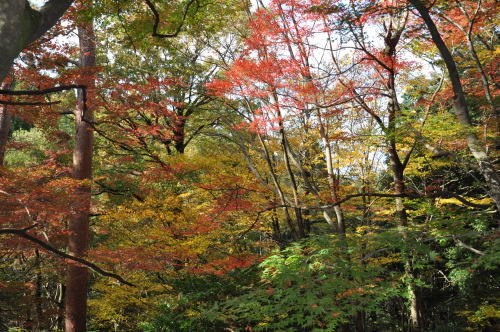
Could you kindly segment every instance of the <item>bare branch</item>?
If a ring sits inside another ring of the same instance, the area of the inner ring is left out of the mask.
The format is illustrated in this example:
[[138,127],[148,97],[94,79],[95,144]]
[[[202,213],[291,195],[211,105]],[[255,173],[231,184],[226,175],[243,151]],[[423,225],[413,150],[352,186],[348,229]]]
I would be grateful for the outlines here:
[[90,268],[101,275],[113,278],[117,280],[123,284],[134,287],[138,287],[137,286],[125,280],[121,276],[111,272],[104,270],[98,266],[93,263],[86,260],[66,253],[35,237],[26,232],[39,224],[34,224],[22,229],[0,229],[0,234],[9,234],[16,235],[37,244],[48,251],[52,252],[58,256],[77,262],[86,266]]
[[[87,86],[83,85],[66,85],[44,89],[36,90],[8,90],[0,89],[0,95],[20,96],[29,95],[43,95],[58,92],[75,89],[81,89],[82,91],[83,115],[85,115],[87,111]],[[23,103],[21,104],[6,104],[9,105],[29,105],[29,103]],[[37,104],[35,105],[46,105],[47,103]]]
[[4,105],[21,106],[43,106],[59,104],[60,102],[61,101],[47,102],[24,102],[8,101],[4,101],[0,100],[0,105]]
[[484,256],[485,254],[485,253],[466,244],[460,240],[459,239],[455,239],[455,243],[459,246],[469,250],[477,254]]
[[146,4],[150,9],[153,14],[154,18],[153,29],[152,36],[162,38],[172,38],[177,36],[181,31],[186,19],[189,9],[195,2],[199,7],[198,0],[190,0],[187,4],[184,10],[182,20],[181,22],[174,32],[165,34],[158,32],[158,28],[160,21],[160,15],[158,11],[154,5],[151,0],[145,0]]

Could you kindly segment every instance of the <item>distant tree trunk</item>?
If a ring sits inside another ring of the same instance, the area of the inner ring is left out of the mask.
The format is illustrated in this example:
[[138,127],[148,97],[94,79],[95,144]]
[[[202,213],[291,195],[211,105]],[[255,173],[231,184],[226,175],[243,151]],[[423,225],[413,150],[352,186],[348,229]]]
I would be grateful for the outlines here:
[[456,117],[463,128],[469,149],[476,160],[478,164],[478,168],[484,178],[489,190],[489,194],[496,206],[498,211],[500,211],[500,178],[492,162],[488,156],[485,147],[476,134],[469,112],[456,64],[451,53],[442,38],[430,14],[428,9],[421,0],[409,0],[411,4],[415,7],[420,14],[430,33],[433,41],[439,51],[448,71],[448,75],[452,84],[454,95],[454,108]]
[[[3,166],[5,155],[6,150],[6,146],[9,134],[12,117],[8,110],[8,106],[2,105],[0,108],[0,166]],[[14,83],[14,80],[5,79],[7,80],[1,85],[1,89],[11,89]]]
[[[185,131],[186,119],[181,118],[175,121],[177,122],[175,123],[173,132],[174,136],[174,142],[175,142],[174,146],[176,151],[180,154],[184,154],[186,146],[185,141]],[[181,114],[179,117],[182,116]]]
[[1,106],[0,109],[0,166],[3,166],[5,156],[6,146],[10,129],[11,117],[11,115],[7,108],[7,106]]
[[261,135],[257,134],[264,153],[264,157],[268,166],[270,173],[272,179],[276,189],[276,191],[280,199],[280,202],[283,206],[283,210],[288,227],[289,226],[292,236],[295,240],[299,239],[298,233],[293,223],[292,219],[288,210],[287,203],[288,203],[280,184],[277,177],[269,152]]
[[291,151],[289,150],[289,146],[284,128],[284,125],[282,120],[283,118],[279,105],[279,100],[277,92],[273,88],[273,98],[276,105],[277,116],[280,120],[278,122],[284,161],[287,172],[291,182],[291,185],[294,202],[294,208],[293,208],[296,219],[298,232],[298,236],[301,238],[305,238],[307,233],[307,227],[305,224],[299,204],[300,204],[298,196],[298,188],[295,176],[292,170],[290,161],[291,157],[290,158]]
[[[317,114],[319,126],[319,130],[320,136],[325,147],[325,151],[327,171],[328,182],[329,186],[331,199],[334,203],[338,200],[337,185],[337,181],[334,170],[332,156],[331,146],[326,129],[323,123],[319,109],[318,108]],[[335,213],[337,222],[337,232],[341,235],[345,235],[345,223],[342,209],[341,209],[340,205],[335,205],[333,209]]]
[[42,295],[42,283],[43,279],[42,274],[42,262],[40,253],[38,249],[35,249],[35,258],[36,270],[34,280],[35,289],[34,296],[36,303],[36,323],[33,327],[33,331],[45,330],[48,322],[48,317],[44,317],[43,313],[42,300],[43,302]]
[[[307,70],[302,73],[302,77],[308,82],[314,81],[309,71],[310,67],[308,53],[302,44],[304,42],[300,32],[297,28],[298,24],[293,14],[289,16],[293,24],[293,28],[296,33],[296,36],[299,42],[296,45],[301,56],[299,61],[297,58],[291,45],[294,44],[288,30],[292,29],[287,23],[286,15],[283,9],[282,3],[278,3],[281,19],[283,23],[287,28],[283,31],[288,48],[288,52],[290,56],[294,61],[301,62]],[[334,175],[331,159],[332,155],[329,141],[326,135],[326,131],[322,122],[319,107],[317,113],[320,129],[321,137],[326,148],[327,162],[328,181],[330,188],[331,198],[335,203],[338,199],[336,187],[335,174]],[[323,210],[323,215],[328,224],[332,226],[340,235],[345,235],[345,227],[343,214],[340,205],[336,205],[333,207],[336,217],[337,223],[334,224],[327,210]],[[306,184],[310,183],[307,175],[299,163],[295,162],[296,165],[303,175],[304,181]],[[308,188],[313,190],[318,199],[320,199],[319,194],[312,185]],[[310,114],[310,111],[304,109],[304,114]],[[289,153],[293,162],[294,160],[293,153]],[[277,94],[274,92],[274,97],[277,103]],[[287,145],[290,152],[291,152],[290,146]]]
[[[79,90],[78,95],[78,106],[75,113],[76,123],[75,146],[73,156],[73,177],[78,180],[91,180],[93,134],[89,122],[93,121],[92,95],[95,84],[94,80],[89,76],[85,81],[87,88],[87,106],[83,101],[83,92]],[[66,332],[86,332],[86,319],[88,276],[88,267],[69,263],[67,274],[65,311],[66,310],[65,324]],[[78,257],[86,256],[89,245],[89,236],[90,186],[87,182],[77,188],[78,200],[74,207],[74,217],[69,223],[69,233],[68,248],[70,253]],[[92,22],[86,22],[78,26],[78,32],[80,47],[80,68],[86,75],[92,75],[92,71],[95,66],[95,42]]]

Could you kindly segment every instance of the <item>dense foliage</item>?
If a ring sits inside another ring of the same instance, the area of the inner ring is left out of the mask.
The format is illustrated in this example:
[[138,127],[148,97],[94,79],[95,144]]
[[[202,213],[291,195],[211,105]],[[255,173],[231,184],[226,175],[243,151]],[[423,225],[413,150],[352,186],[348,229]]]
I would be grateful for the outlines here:
[[[183,0],[153,1],[83,0],[75,2],[56,26],[21,52],[0,90],[0,331],[438,331],[494,331],[500,328],[500,204],[498,84],[498,14],[495,0],[422,1],[418,0],[266,0]],[[90,271],[89,280],[79,284],[85,296],[76,305],[74,294],[75,271]],[[78,312],[87,325],[78,327]],[[77,171],[89,164],[88,175]]]

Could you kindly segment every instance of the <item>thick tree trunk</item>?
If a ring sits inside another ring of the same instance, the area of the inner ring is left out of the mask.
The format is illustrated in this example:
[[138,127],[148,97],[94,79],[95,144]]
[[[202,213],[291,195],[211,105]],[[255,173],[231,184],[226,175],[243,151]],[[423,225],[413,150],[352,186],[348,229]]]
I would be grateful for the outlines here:
[[488,156],[484,145],[480,140],[475,132],[469,113],[465,98],[465,94],[462,87],[459,74],[454,60],[451,53],[442,38],[428,10],[422,1],[418,0],[409,0],[411,4],[415,7],[420,14],[430,33],[433,41],[438,49],[447,68],[449,77],[454,91],[454,108],[456,117],[463,128],[469,149],[472,154],[477,161],[479,170],[483,176],[488,187],[490,196],[493,200],[496,206],[498,211],[500,211],[500,178],[492,162]]
[[179,119],[175,125],[174,126],[173,135],[174,133],[174,142],[175,142],[174,146],[176,151],[180,154],[184,154],[186,145],[185,142],[185,130],[186,120],[184,119]]
[[11,67],[14,60],[27,45],[37,39],[41,36],[54,25],[70,6],[73,0],[48,0],[40,10],[33,10],[27,0],[2,0],[0,3],[0,82],[4,79]]
[[[79,104],[75,113],[76,129],[75,146],[73,156],[73,177],[78,180],[91,180],[93,134],[89,123],[93,120],[92,98],[95,82],[90,76],[95,65],[95,43],[92,23],[86,23],[78,27],[78,33],[80,45],[80,67],[88,77],[85,83],[87,87],[88,96],[87,105],[84,105],[82,91],[79,91],[78,99]],[[66,332],[81,332],[86,331],[86,317],[88,278],[88,267],[69,263],[67,272],[66,301],[65,305],[66,313],[65,324]],[[90,186],[87,182],[77,188],[78,200],[74,207],[74,215],[69,224],[70,233],[68,243],[69,252],[78,257],[82,257],[86,255],[89,245],[89,236]]]

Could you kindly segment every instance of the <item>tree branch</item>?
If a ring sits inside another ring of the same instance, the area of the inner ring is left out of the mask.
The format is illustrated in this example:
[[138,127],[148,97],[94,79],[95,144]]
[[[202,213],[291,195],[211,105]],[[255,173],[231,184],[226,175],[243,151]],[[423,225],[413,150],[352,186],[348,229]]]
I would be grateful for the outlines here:
[[30,43],[36,40],[40,37],[54,25],[57,23],[57,22],[66,11],[70,7],[74,0],[48,0],[40,10],[35,10],[30,7],[28,9],[34,12],[38,17],[39,21],[28,43]]
[[187,4],[184,10],[181,23],[179,25],[173,33],[164,34],[158,32],[158,28],[160,21],[160,15],[156,8],[151,0],[145,0],[146,4],[150,9],[153,14],[154,18],[153,29],[152,36],[162,38],[172,38],[177,36],[181,31],[186,19],[189,9],[192,4],[196,2],[199,7],[198,0],[190,0]]
[[[44,89],[36,90],[8,90],[0,89],[0,95],[20,96],[27,95],[43,95],[58,92],[75,89],[82,89],[83,116],[85,116],[87,109],[87,86],[83,85],[78,85],[74,84],[72,85],[66,85]],[[29,103],[25,103],[19,102],[23,104],[16,104],[19,105],[29,105]],[[39,105],[46,105],[46,103],[42,104],[36,104]],[[17,105],[15,104],[6,104],[9,105]]]
[[459,239],[455,239],[455,243],[459,246],[469,250],[477,254],[484,256],[485,254],[485,253],[466,244],[460,240]]
[[47,102],[22,102],[8,101],[4,101],[0,100],[0,105],[4,105],[21,106],[43,106],[59,104],[60,102],[61,101]]
[[117,280],[123,284],[134,287],[138,287],[137,286],[125,280],[121,276],[111,272],[106,271],[99,267],[93,263],[86,260],[66,253],[35,237],[27,233],[27,231],[37,226],[39,224],[34,224],[22,229],[0,229],[0,234],[9,234],[16,235],[37,244],[43,248],[61,257],[77,262],[86,266],[90,268],[101,275],[113,278]]
[[451,197],[455,198],[465,205],[476,208],[489,208],[494,204],[479,204],[470,202],[461,196],[457,194],[451,192],[445,191],[438,192],[426,195],[422,195],[410,193],[401,194],[379,193],[362,193],[347,195],[343,198],[333,203],[325,205],[317,206],[295,206],[287,204],[275,205],[258,212],[264,212],[275,208],[284,207],[297,208],[307,210],[307,209],[316,210],[321,210],[331,208],[339,205],[354,198],[361,197],[378,197],[395,198],[399,197],[416,198],[432,198],[447,197]]

